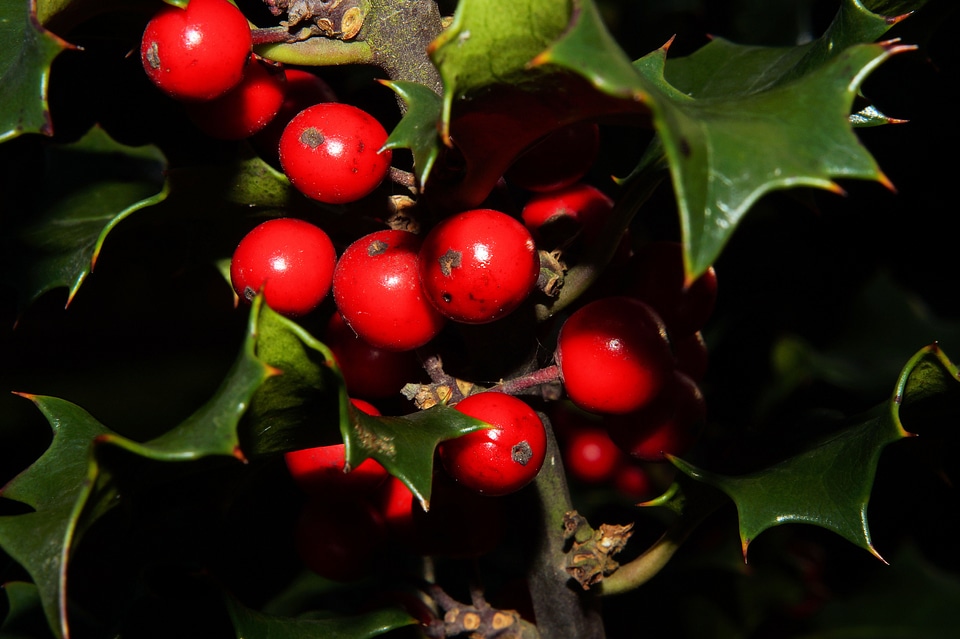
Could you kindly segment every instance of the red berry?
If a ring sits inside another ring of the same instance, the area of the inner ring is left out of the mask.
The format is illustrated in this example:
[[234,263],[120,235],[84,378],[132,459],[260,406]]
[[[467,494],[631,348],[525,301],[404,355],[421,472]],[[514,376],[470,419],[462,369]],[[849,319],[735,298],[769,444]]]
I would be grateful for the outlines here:
[[468,397],[457,403],[455,408],[465,414],[489,423],[492,427],[442,442],[438,448],[440,457],[446,471],[461,484],[479,493],[496,496],[512,493],[527,485],[536,477],[545,459],[546,435],[542,421],[531,407],[516,397],[496,392],[482,392]]
[[454,321],[471,324],[481,324],[491,322],[512,312],[528,297],[535,287],[539,273],[539,256],[532,235],[520,222],[506,214],[492,209],[476,209],[457,214],[442,220],[430,230],[424,239],[419,258],[420,275],[425,294],[442,314]]
[[359,337],[345,322],[339,312],[335,312],[328,322],[324,341],[333,352],[350,395],[379,399],[398,396],[404,385],[417,380],[423,376],[423,368],[414,351],[396,351],[375,347]]
[[294,541],[296,550],[306,567],[317,574],[334,581],[347,582],[356,580],[369,574],[375,565],[375,557],[386,541],[384,523],[372,503],[362,499],[346,499],[331,497],[310,499],[304,505],[294,528]]
[[387,229],[373,232],[351,243],[341,255],[333,275],[333,298],[344,321],[362,339],[377,348],[399,351],[412,350],[427,343],[441,330],[446,321],[427,299],[422,289],[418,269],[418,256],[421,243],[420,237],[408,231]]
[[623,451],[614,443],[605,429],[601,427],[579,428],[568,436],[563,447],[563,460],[570,477],[585,483],[596,484],[612,480],[623,458]]
[[678,242],[656,241],[639,248],[631,259],[625,294],[641,299],[654,308],[664,321],[672,339],[680,339],[700,330],[711,316],[717,299],[717,276],[712,266],[689,285],[685,286],[685,271],[682,245]]
[[630,297],[614,296],[590,302],[573,313],[564,323],[558,336],[556,359],[567,395],[581,409],[599,413],[627,413],[638,409],[649,403],[656,397],[673,367],[673,356],[663,323],[655,312],[645,303]]
[[334,102],[337,98],[332,88],[322,78],[306,70],[285,67],[286,89],[283,101],[277,114],[266,126],[253,136],[252,141],[265,158],[273,162],[278,161],[279,143],[283,130],[293,117],[306,108],[322,102]]
[[185,9],[168,4],[163,6],[148,23],[142,37],[140,54],[144,69],[153,83],[173,98],[186,101],[201,101],[216,98],[241,82],[252,47],[251,31],[245,16],[237,7],[226,0],[190,0]]
[[605,422],[611,438],[623,450],[635,458],[647,461],[659,461],[664,459],[665,454],[682,455],[698,440],[706,422],[706,402],[699,387],[692,379],[676,370],[658,398],[647,406],[630,414],[605,416]]
[[349,472],[345,472],[345,444],[334,444],[287,452],[284,456],[286,465],[293,479],[302,490],[309,495],[327,495],[348,493],[352,495],[369,495],[385,482],[390,475],[374,458],[368,458]]
[[656,486],[648,471],[638,462],[620,464],[614,475],[614,485],[619,493],[632,500],[648,500],[656,495]]
[[331,240],[322,229],[305,221],[293,218],[278,218],[261,223],[247,234],[239,243],[232,257],[230,272],[233,288],[241,299],[250,300],[262,289],[266,303],[278,313],[289,316],[302,316],[314,310],[330,291],[336,259],[336,252]]
[[392,157],[391,150],[379,151],[389,135],[377,119],[359,108],[345,103],[327,102],[307,107],[291,119],[282,133],[279,144],[279,158],[281,166],[293,186],[308,197],[329,204],[349,203],[361,199],[370,193],[383,181],[389,169]]
[[253,56],[241,82],[222,95],[209,101],[190,103],[186,105],[187,114],[200,130],[212,137],[225,140],[240,140],[251,136],[266,126],[277,114],[283,101],[286,85],[285,75],[280,67]]
[[547,191],[559,189],[578,181],[585,176],[597,159],[599,152],[599,128],[595,123],[582,122],[566,126],[545,136],[520,155],[504,175],[505,180],[510,184],[533,191]]
[[594,241],[613,210],[614,202],[610,197],[595,187],[586,183],[579,182],[557,190],[536,194],[528,200],[521,213],[523,222],[531,232],[541,247],[550,250],[567,245],[575,237],[579,235],[586,244]]

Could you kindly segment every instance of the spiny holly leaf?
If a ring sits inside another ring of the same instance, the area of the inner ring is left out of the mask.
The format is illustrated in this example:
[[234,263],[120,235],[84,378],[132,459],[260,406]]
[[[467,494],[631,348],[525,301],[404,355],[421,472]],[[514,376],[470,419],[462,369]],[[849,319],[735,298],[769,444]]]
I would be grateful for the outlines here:
[[23,394],[42,411],[53,429],[53,442],[41,457],[4,487],[0,496],[21,502],[34,509],[30,513],[0,517],[0,547],[24,567],[38,587],[49,624],[59,637],[69,638],[67,611],[67,586],[68,562],[84,530],[119,502],[121,496],[110,468],[103,463],[102,455],[107,447],[122,449],[134,455],[160,461],[180,461],[212,456],[244,458],[238,447],[237,425],[253,394],[273,372],[253,355],[254,334],[250,330],[236,362],[217,393],[186,421],[160,437],[145,443],[129,440],[108,429],[80,407],[58,398]]
[[403,481],[420,502],[425,511],[429,509],[433,471],[434,450],[439,443],[489,426],[454,409],[439,404],[429,409],[400,417],[373,417],[351,408],[353,421],[344,433],[347,463],[353,468],[369,457],[374,458],[391,473]]
[[960,347],[960,324],[937,317],[921,300],[900,286],[888,275],[878,275],[863,288],[829,342],[815,346],[795,335],[785,335],[775,345],[772,360],[776,373],[769,390],[769,404],[775,404],[800,387],[815,382],[824,382],[845,391],[857,393],[864,397],[876,396],[887,388],[890,380],[898,374],[904,361],[914,353],[918,345],[936,342],[948,352]]
[[68,304],[93,268],[107,236],[120,222],[136,211],[162,200],[165,196],[162,173],[165,167],[165,158],[155,146],[133,147],[118,144],[97,126],[75,143],[51,146],[46,149],[44,170],[31,185],[32,201],[10,215],[11,228],[4,230],[4,250],[11,262],[7,270],[22,307],[48,291],[60,287],[68,287]]
[[271,455],[308,447],[338,443],[341,418],[349,402],[342,376],[331,351],[297,323],[278,314],[263,303],[256,319],[256,353],[258,358],[280,373],[269,380],[254,396],[243,425],[244,449],[251,456]]
[[[589,0],[571,5],[550,0],[472,0],[458,4],[453,23],[430,45],[431,58],[438,68],[444,83],[443,109],[439,125],[442,140],[453,149],[450,154],[464,167],[450,175],[437,176],[424,190],[446,206],[463,208],[480,204],[520,152],[543,136],[567,124],[608,115],[635,114],[642,123],[648,120],[649,110],[641,101],[627,100],[604,93],[575,72],[558,66],[542,66],[534,63],[548,46],[563,34],[583,12],[578,7],[594,8]],[[595,42],[585,41],[579,45],[584,58],[592,55]]]
[[74,47],[44,28],[37,20],[36,0],[26,2],[6,2],[0,5],[0,85],[3,89],[0,93],[0,143],[24,133],[38,133],[52,136],[53,128],[47,104],[49,75],[52,62],[63,51]]
[[725,476],[698,468],[678,458],[670,459],[686,475],[720,489],[736,503],[740,519],[740,535],[745,558],[748,546],[760,533],[772,527],[787,523],[805,523],[819,526],[834,532],[882,559],[872,544],[867,518],[867,507],[879,458],[885,446],[912,435],[901,424],[899,413],[902,406],[954,391],[959,370],[935,344],[917,352],[903,368],[890,401],[875,408],[848,427],[818,442],[806,450],[770,467],[743,476]]
[[442,111],[442,99],[431,89],[423,85],[412,82],[398,81],[380,81],[393,90],[403,101],[407,108],[401,120],[390,134],[383,148],[388,149],[405,148],[411,150],[413,157],[413,166],[418,185],[425,184],[439,155],[439,133],[437,127]]
[[[653,122],[667,157],[679,206],[688,279],[694,279],[714,262],[743,215],[760,196],[774,189],[803,185],[839,191],[834,178],[872,179],[891,186],[874,161],[851,132],[850,109],[864,78],[888,57],[911,47],[890,43],[867,45],[897,20],[872,15],[855,0],[848,0],[831,28],[822,38],[804,47],[787,48],[739,47],[718,39],[688,58],[666,62],[669,44],[635,62],[632,74],[589,3],[584,1],[577,21],[552,47],[537,58],[537,64],[559,66],[580,73],[596,87],[612,96],[645,102],[653,113]],[[594,42],[598,57],[586,55],[585,43]],[[772,138],[782,143],[770,146]]]
[[249,442],[245,442],[245,451],[262,455],[279,453],[307,447],[335,443],[334,430],[339,427],[339,439],[344,443],[347,466],[354,469],[364,460],[371,457],[404,482],[425,508],[429,506],[435,447],[441,442],[488,426],[453,409],[442,406],[400,417],[366,415],[352,406],[332,352],[298,324],[263,305],[258,321],[257,356],[281,374],[270,380],[254,397],[246,422]]
[[418,624],[417,620],[399,608],[387,608],[356,616],[322,618],[318,619],[279,617],[267,615],[249,608],[232,598],[227,598],[227,608],[238,638],[255,637],[274,639],[313,639],[319,637],[326,639],[369,639],[403,627]]

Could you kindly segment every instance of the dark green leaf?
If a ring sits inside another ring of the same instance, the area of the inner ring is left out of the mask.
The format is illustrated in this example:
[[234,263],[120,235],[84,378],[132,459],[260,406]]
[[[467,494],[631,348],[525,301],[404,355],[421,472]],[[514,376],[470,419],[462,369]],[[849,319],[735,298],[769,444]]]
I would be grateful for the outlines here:
[[[35,584],[20,582],[9,582],[0,586],[0,597],[6,597],[8,610],[6,615],[0,621],[0,635],[7,639],[33,639],[50,636],[44,616],[41,599]],[[0,605],[0,611],[4,606]]]
[[[871,179],[890,185],[869,153],[861,146],[852,131],[849,113],[863,79],[889,56],[909,48],[891,43],[867,45],[892,25],[891,21],[866,11],[856,0],[848,0],[827,33],[812,44],[790,48],[769,48],[734,45],[718,38],[689,57],[666,62],[668,45],[634,62],[632,74],[587,2],[570,31],[538,59],[580,73],[601,91],[624,100],[644,101],[652,111],[654,124],[668,160],[679,207],[688,276],[692,280],[714,263],[745,212],[767,191],[803,185],[840,192],[835,178]],[[596,60],[587,53],[589,43],[598,53]]]
[[95,127],[75,143],[51,146],[46,150],[44,171],[33,186],[32,201],[11,217],[13,227],[9,231],[7,251],[16,256],[9,267],[9,275],[22,307],[48,291],[58,287],[68,287],[68,304],[92,269],[108,235],[122,221],[135,212],[163,200],[166,195],[163,185],[164,157],[155,146],[129,147],[116,143],[100,127]]
[[264,305],[258,318],[257,356],[280,373],[267,382],[254,397],[246,422],[249,434],[249,445],[244,450],[263,455],[337,442],[335,427],[339,427],[339,441],[344,442],[347,464],[354,468],[370,456],[405,483],[426,509],[429,504],[435,448],[439,442],[486,427],[483,423],[453,409],[442,406],[400,417],[367,415],[353,408],[331,351],[295,322],[276,313]]
[[266,615],[245,606],[231,598],[227,598],[227,605],[238,639],[254,637],[261,639],[315,639],[321,637],[325,639],[369,639],[400,628],[416,624],[416,619],[400,609],[390,608],[379,610],[362,615],[316,619],[277,617]]
[[880,455],[887,445],[912,435],[900,422],[900,406],[956,390],[957,368],[935,344],[918,351],[903,368],[891,400],[853,421],[851,425],[817,442],[806,450],[770,467],[742,476],[726,476],[698,468],[678,458],[671,458],[675,465],[688,476],[720,489],[736,503],[740,519],[740,534],[744,557],[750,543],[764,530],[786,523],[807,523],[830,530],[879,557],[872,544],[867,517],[867,508]]
[[344,433],[347,460],[350,466],[355,467],[368,457],[374,458],[391,473],[403,481],[420,502],[425,510],[429,508],[435,447],[442,441],[488,427],[485,423],[465,415],[457,410],[441,405],[437,405],[427,410],[400,417],[373,417],[351,408],[352,422],[344,425],[349,429]]
[[27,395],[43,413],[53,430],[53,442],[44,454],[3,488],[2,496],[29,505],[34,512],[0,517],[0,546],[27,570],[39,590],[50,626],[61,636],[68,636],[69,628],[66,616],[68,563],[72,552],[86,528],[119,502],[120,495],[109,470],[100,459],[105,447],[115,447],[143,457],[163,461],[179,461],[211,456],[243,457],[238,444],[237,425],[257,388],[261,386],[272,371],[253,356],[254,323],[251,319],[251,329],[233,368],[216,394],[187,420],[167,433],[147,443],[139,443],[122,437],[104,426],[83,409],[64,400],[51,397]]
[[62,52],[72,46],[41,26],[36,19],[36,0],[14,2],[4,2],[0,7],[0,85],[3,89],[0,93],[0,143],[23,133],[40,133],[52,136],[53,128],[47,104],[48,79],[52,62]]
[[[453,176],[431,182],[426,190],[446,206],[463,208],[477,205],[484,200],[509,166],[523,150],[543,136],[567,124],[608,115],[634,114],[640,123],[646,122],[649,111],[643,102],[607,95],[573,70],[554,64],[542,54],[553,42],[571,28],[570,21],[586,17],[599,19],[590,0],[583,1],[584,8],[573,11],[568,4],[542,0],[528,0],[524,2],[474,0],[458,4],[453,24],[434,41],[430,54],[444,81],[444,101],[440,124],[441,138],[462,158],[463,170]],[[572,46],[581,54],[577,61],[599,53],[590,50],[595,43],[589,41]]]
[[423,85],[411,82],[393,81],[381,82],[392,89],[403,101],[407,108],[401,120],[390,134],[384,146],[385,149],[405,148],[412,150],[414,170],[419,185],[424,185],[439,154],[439,133],[436,126],[440,120],[442,108],[442,99],[434,91]]

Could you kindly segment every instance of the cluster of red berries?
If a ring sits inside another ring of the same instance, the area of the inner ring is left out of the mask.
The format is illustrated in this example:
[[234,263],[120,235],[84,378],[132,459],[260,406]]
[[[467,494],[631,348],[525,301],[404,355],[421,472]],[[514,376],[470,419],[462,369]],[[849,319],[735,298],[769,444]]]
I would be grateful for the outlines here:
[[560,328],[555,356],[566,395],[580,409],[600,415],[608,435],[623,451],[640,460],[657,461],[686,452],[696,442],[706,422],[706,404],[699,385],[706,373],[708,354],[701,330],[713,311],[717,292],[716,272],[711,268],[690,284],[685,283],[681,246],[677,242],[650,242],[629,257],[622,292],[588,302],[573,312]]
[[[706,422],[706,405],[699,385],[707,370],[707,349],[701,331],[713,312],[717,294],[717,275],[712,267],[691,283],[686,281],[681,243],[669,241],[650,241],[635,250],[628,231],[624,232],[610,263],[607,281],[592,288],[602,292],[573,312],[560,327],[555,356],[566,397],[575,407],[599,418],[595,420],[563,420],[576,426],[557,429],[559,437],[564,436],[563,451],[568,474],[587,483],[614,482],[628,495],[638,496],[648,484],[642,477],[642,467],[625,459],[656,461],[686,452],[697,440]],[[591,123],[579,123],[557,130],[518,158],[504,178],[530,193],[520,215],[542,249],[574,259],[599,239],[612,215],[615,201],[599,189],[583,180],[596,158],[599,148],[598,127]]]
[[[230,280],[240,301],[260,295],[274,311],[293,318],[310,315],[332,296],[334,307],[323,338],[336,357],[356,412],[380,414],[367,400],[392,397],[425,372],[415,351],[432,341],[450,323],[488,325],[515,312],[537,288],[546,255],[570,261],[603,238],[615,201],[584,179],[599,154],[599,127],[593,123],[575,123],[555,131],[518,157],[503,177],[506,185],[527,192],[519,216],[486,207],[456,212],[436,220],[423,234],[385,227],[337,247],[325,230],[300,218],[282,217],[259,223],[240,240],[230,262]],[[712,312],[717,281],[712,269],[692,283],[686,282],[679,243],[651,242],[635,251],[629,233],[624,231],[612,264],[618,275],[613,294],[585,299],[560,327],[554,356],[559,379],[571,404],[597,418],[588,428],[558,429],[569,474],[585,482],[614,481],[626,495],[638,497],[647,489],[636,460],[653,461],[687,450],[705,423],[705,404],[698,385],[706,368],[706,350],[700,330]],[[280,166],[294,188],[323,204],[348,204],[370,195],[388,175],[392,160],[384,127],[366,111],[340,101],[318,76],[260,58],[253,52],[251,30],[242,12],[228,0],[190,0],[184,9],[167,4],[147,24],[140,48],[144,69],[156,86],[182,103],[197,126],[213,137],[227,140],[250,139],[266,158]],[[290,473],[308,496],[297,540],[306,563],[319,573],[341,580],[364,573],[362,564],[390,539],[406,539],[411,547],[423,553],[469,554],[497,540],[497,534],[476,524],[500,522],[496,497],[517,491],[534,480],[546,458],[546,433],[540,417],[525,401],[501,392],[488,391],[466,396],[454,408],[492,427],[440,443],[431,512],[424,513],[407,487],[372,459],[344,474],[344,445],[293,451],[285,456]],[[452,525],[479,533],[456,536],[467,545],[451,548],[445,531]],[[351,526],[341,526],[328,515],[353,518]]]
[[351,203],[368,195],[385,179],[391,163],[391,152],[382,148],[388,137],[385,129],[372,115],[353,105],[337,102],[331,88],[316,75],[261,58],[253,52],[252,30],[243,12],[227,0],[191,0],[184,9],[170,4],[163,7],[148,22],[141,41],[141,60],[148,77],[162,92],[183,103],[188,116],[206,135],[223,140],[250,139],[271,160],[277,160],[292,185],[306,196],[327,204]]
[[[310,570],[336,581],[350,581],[364,576],[374,564],[379,551],[392,546],[422,555],[462,557],[478,556],[494,548],[506,531],[502,501],[488,498],[513,492],[531,481],[545,461],[546,435],[538,415],[520,399],[500,393],[486,392],[471,396],[457,404],[456,409],[490,423],[494,427],[442,443],[438,452],[446,472],[435,472],[429,512],[424,511],[409,488],[371,458],[345,473],[345,448],[343,443],[292,451],[284,455],[289,473],[306,497],[295,530],[296,549]],[[367,401],[353,398],[353,409],[369,415],[380,415],[379,410]],[[513,463],[501,463],[508,456]]]

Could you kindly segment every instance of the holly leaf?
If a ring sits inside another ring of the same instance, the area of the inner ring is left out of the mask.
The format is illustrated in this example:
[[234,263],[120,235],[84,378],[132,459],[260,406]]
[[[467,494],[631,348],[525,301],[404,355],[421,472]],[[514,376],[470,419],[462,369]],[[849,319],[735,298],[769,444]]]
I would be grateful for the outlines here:
[[100,127],[94,127],[77,142],[46,147],[44,170],[34,178],[29,202],[13,201],[14,210],[10,216],[11,227],[4,232],[4,251],[9,261],[6,271],[22,308],[46,292],[59,287],[68,287],[68,305],[85,279],[92,271],[108,234],[122,221],[137,211],[166,198],[162,173],[167,161],[155,146],[131,147],[114,142]]
[[439,134],[437,126],[442,112],[442,99],[430,88],[414,82],[380,80],[383,84],[395,92],[404,102],[406,110],[401,120],[390,134],[382,149],[391,149],[406,148],[412,152],[415,177],[420,188],[425,184],[440,153]]
[[[905,15],[892,18],[871,14],[858,0],[848,0],[827,32],[810,45],[788,48],[744,47],[717,39],[690,56],[666,63],[669,44],[635,62],[631,74],[621,53],[603,29],[594,7],[584,1],[578,21],[547,51],[537,58],[537,63],[557,65],[580,73],[601,91],[625,99],[645,101],[653,113],[653,123],[667,158],[679,208],[688,279],[692,280],[713,264],[744,214],[766,192],[803,185],[840,192],[835,178],[869,179],[892,186],[853,133],[850,116],[852,104],[866,75],[892,55],[912,48],[894,43],[868,44]],[[585,56],[585,43],[596,42],[597,56]],[[880,120],[875,115],[867,121],[873,125]]]
[[6,610],[6,614],[0,614],[0,634],[7,639],[33,639],[39,636],[36,632],[45,628],[46,624],[38,591],[34,584],[23,582],[7,582],[0,587],[0,597],[6,597],[6,606],[0,600],[0,611]]
[[53,134],[53,126],[48,108],[48,80],[52,62],[63,51],[75,48],[43,27],[37,19],[36,0],[26,2],[7,2],[0,6],[0,86],[4,87],[0,95],[0,143],[25,133],[38,133],[49,136]]
[[214,456],[244,459],[239,447],[237,426],[254,393],[274,371],[254,357],[254,334],[251,329],[235,362],[216,394],[184,422],[158,438],[142,443],[125,438],[101,424],[85,410],[65,400],[52,397],[25,394],[46,417],[53,431],[52,444],[38,460],[3,487],[0,496],[20,502],[32,508],[33,512],[0,517],[0,546],[27,571],[38,588],[48,622],[58,637],[69,638],[70,630],[67,614],[69,560],[84,531],[94,522],[119,503],[121,494],[110,466],[104,460],[108,449],[119,449],[136,456],[161,461],[185,461]]
[[440,442],[489,427],[486,423],[467,416],[452,408],[438,404],[426,410],[399,417],[371,416],[351,408],[352,423],[347,424],[343,433],[346,446],[346,459],[350,467],[355,467],[368,457],[372,457],[407,486],[425,510],[429,510],[433,471],[434,451]]
[[227,608],[238,638],[247,637],[268,637],[272,639],[313,639],[317,637],[328,639],[369,639],[403,627],[418,624],[417,620],[399,608],[386,608],[360,615],[313,619],[309,618],[296,618],[272,616],[250,609],[231,597],[227,601]]
[[[644,120],[650,113],[643,101],[621,99],[601,91],[576,72],[559,66],[538,64],[543,52],[583,17],[597,14],[592,2],[559,3],[548,0],[470,0],[458,4],[452,24],[430,45],[429,53],[444,83],[443,106],[439,123],[440,138],[462,169],[435,178],[424,190],[446,206],[465,209],[483,201],[512,162],[524,149],[545,135],[565,125],[604,116],[628,114]],[[583,58],[595,55],[596,42],[588,40],[576,45]]]
[[354,408],[348,397],[339,368],[330,349],[297,323],[262,305],[258,321],[257,356],[281,374],[268,381],[255,396],[246,419],[247,444],[244,449],[259,455],[276,454],[306,447],[338,443],[335,433],[339,428],[339,440],[344,443],[347,468],[355,468],[367,458],[373,458],[404,483],[418,499],[426,510],[429,506],[435,449],[440,442],[489,426],[451,408],[440,406],[403,416],[370,416]]
[[739,512],[741,544],[745,559],[749,544],[764,530],[787,523],[807,523],[830,530],[881,559],[872,543],[867,517],[867,508],[880,454],[887,445],[914,435],[903,427],[899,414],[902,405],[914,404],[955,391],[959,370],[935,344],[918,351],[902,369],[891,400],[855,419],[851,425],[817,442],[805,450],[772,466],[746,475],[728,476],[701,469],[679,458],[671,457],[671,462],[689,477],[718,488],[734,501]]

